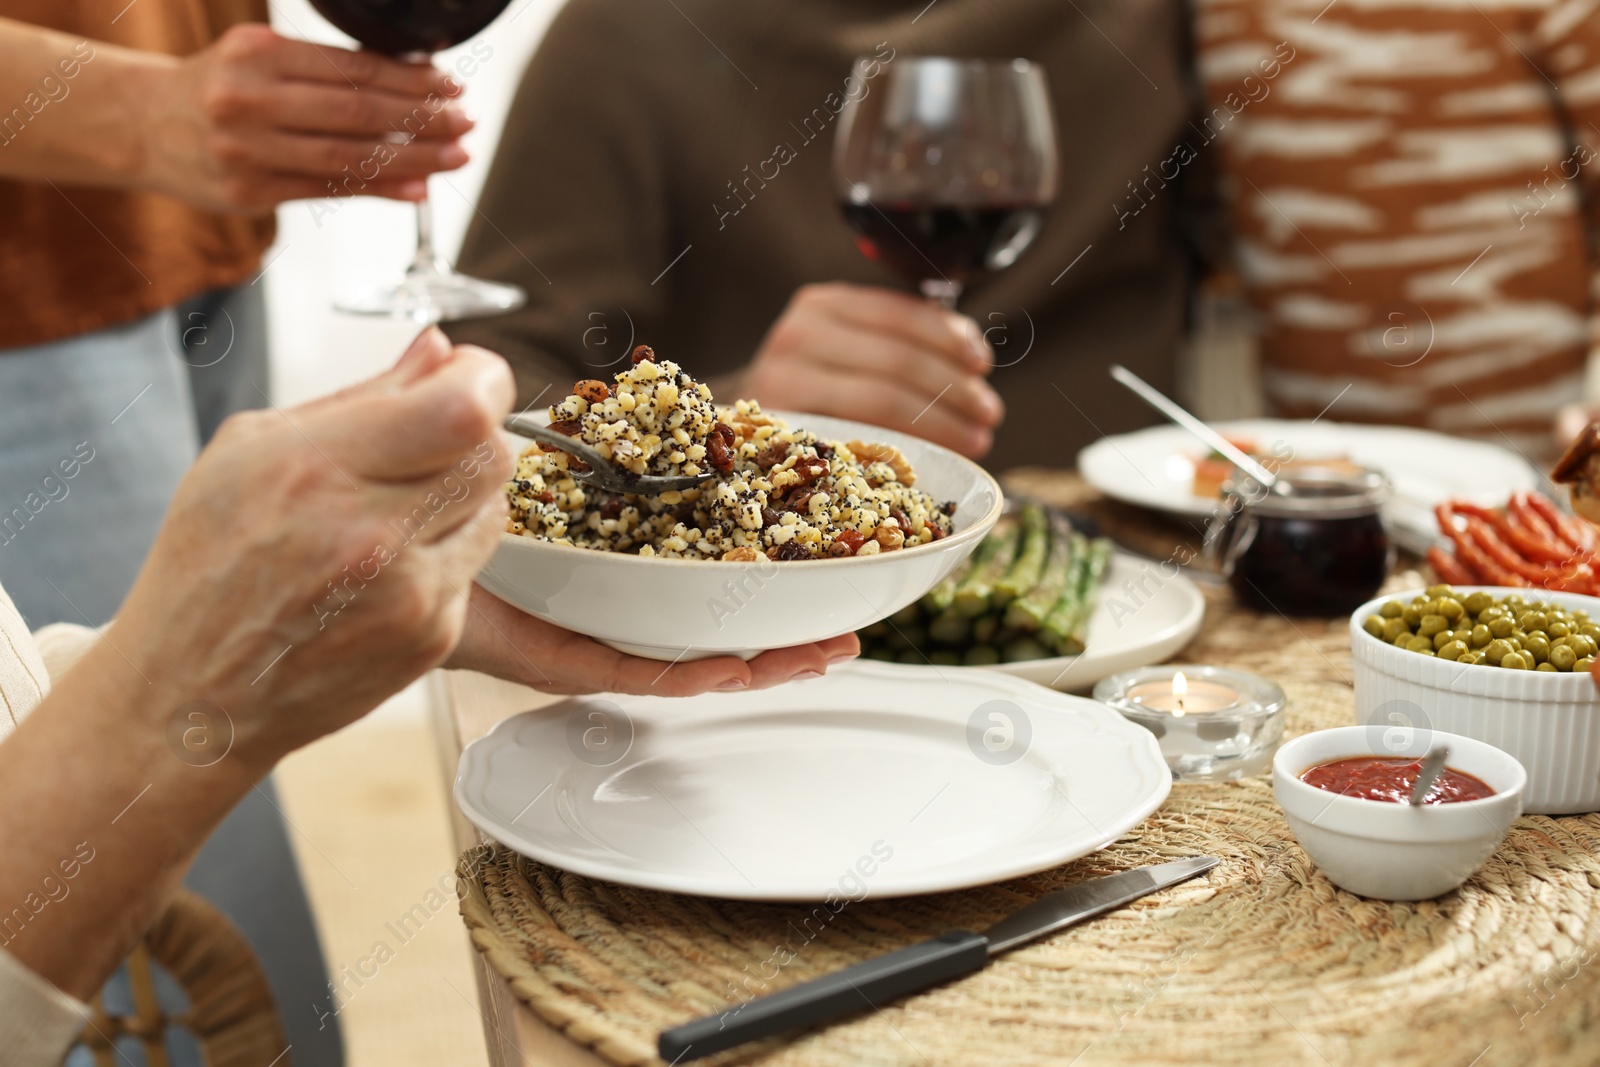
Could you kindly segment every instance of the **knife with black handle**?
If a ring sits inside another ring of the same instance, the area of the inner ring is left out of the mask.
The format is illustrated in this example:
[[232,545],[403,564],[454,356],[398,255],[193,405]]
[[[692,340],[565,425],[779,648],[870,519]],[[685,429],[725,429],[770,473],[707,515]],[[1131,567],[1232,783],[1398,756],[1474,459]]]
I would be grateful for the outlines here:
[[1091,918],[1209,870],[1220,861],[1214,857],[1195,857],[1128,871],[1091,880],[1054,892],[1015,912],[983,933],[955,931],[872,959],[660,1033],[658,1054],[671,1065],[697,1059],[750,1041],[830,1021],[878,1007],[909,994],[982,969],[992,957],[1080,921]]

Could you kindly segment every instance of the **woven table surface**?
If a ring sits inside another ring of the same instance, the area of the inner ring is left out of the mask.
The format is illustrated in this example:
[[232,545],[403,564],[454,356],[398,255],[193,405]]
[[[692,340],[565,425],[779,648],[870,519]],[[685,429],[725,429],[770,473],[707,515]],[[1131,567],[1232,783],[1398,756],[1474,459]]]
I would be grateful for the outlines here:
[[[746,1046],[701,1062],[799,1067],[856,1065],[1345,1064],[1382,1067],[1600,1063],[1600,918],[1600,816],[1523,817],[1487,864],[1462,889],[1431,902],[1397,903],[1364,900],[1333,887],[1296,845],[1265,775],[1228,783],[1177,784],[1162,809],[1105,850],[1052,870],[988,887],[930,896],[849,903],[835,914],[828,907],[715,900],[633,889],[568,873],[489,846],[462,856],[463,912],[476,946],[532,1010],[572,1039],[619,1065],[654,1064],[657,1031],[955,928],[980,930],[1040,895],[1083,879],[1181,856],[1211,853],[1223,860],[1211,873],[996,959],[980,973],[826,1029]],[[1256,615],[1236,609],[1223,591],[1207,589],[1207,625],[1180,659],[1252,670],[1281,684],[1289,698],[1287,735],[1353,722],[1347,623]],[[1393,576],[1391,588],[1423,584],[1413,571]]]

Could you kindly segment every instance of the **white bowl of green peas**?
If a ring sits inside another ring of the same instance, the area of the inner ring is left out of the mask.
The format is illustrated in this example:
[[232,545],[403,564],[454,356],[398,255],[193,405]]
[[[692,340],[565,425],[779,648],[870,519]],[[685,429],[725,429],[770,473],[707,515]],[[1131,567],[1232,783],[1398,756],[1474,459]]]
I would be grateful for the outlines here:
[[1475,738],[1508,752],[1527,768],[1526,813],[1555,814],[1600,811],[1600,692],[1589,670],[1600,647],[1600,598],[1540,589],[1467,586],[1435,586],[1374,599],[1356,610],[1350,618],[1357,720],[1374,732],[1375,743],[1414,748],[1416,732],[1441,731]]

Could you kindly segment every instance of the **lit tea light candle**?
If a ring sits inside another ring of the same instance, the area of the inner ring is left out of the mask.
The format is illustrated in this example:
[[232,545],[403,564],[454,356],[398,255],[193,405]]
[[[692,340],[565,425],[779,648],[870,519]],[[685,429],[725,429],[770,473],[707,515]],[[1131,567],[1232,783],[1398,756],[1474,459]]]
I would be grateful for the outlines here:
[[1175,780],[1223,780],[1253,774],[1265,769],[1281,737],[1286,700],[1281,689],[1269,681],[1247,673],[1209,666],[1158,666],[1131,670],[1104,680],[1095,686],[1094,696],[1155,735]]
[[1126,694],[1127,698],[1142,706],[1156,710],[1171,712],[1178,719],[1189,714],[1203,714],[1219,712],[1236,706],[1241,698],[1238,690],[1224,683],[1200,680],[1191,682],[1182,670],[1174,672],[1169,685],[1151,682],[1131,687]]

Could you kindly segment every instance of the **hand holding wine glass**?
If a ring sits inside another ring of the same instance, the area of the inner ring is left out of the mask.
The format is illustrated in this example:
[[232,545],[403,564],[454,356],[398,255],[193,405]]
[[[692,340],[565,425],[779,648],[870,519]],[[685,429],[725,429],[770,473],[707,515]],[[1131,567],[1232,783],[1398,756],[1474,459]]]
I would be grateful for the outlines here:
[[847,418],[910,433],[979,459],[992,447],[992,432],[1004,418],[1004,404],[985,379],[993,365],[993,354],[975,321],[913,295],[885,288],[834,282],[800,287],[767,334],[753,360],[733,384],[712,387],[733,396],[752,397],[769,406]]
[[[418,242],[413,259],[399,283],[367,287],[335,301],[335,308],[349,313],[411,319],[420,323],[434,323],[496,314],[522,306],[527,296],[518,286],[490,282],[460,274],[433,249],[431,212],[427,200],[419,197],[416,210]],[[311,0],[312,5],[332,24],[368,48],[419,67],[429,67],[431,54],[461,43],[485,29],[507,6],[510,0]]]
[[1054,125],[1043,70],[1023,59],[1003,61],[904,56],[889,64],[870,91],[855,91],[841,114],[834,154],[835,184],[845,218],[858,235],[858,246],[865,255],[918,284],[923,294],[953,309],[967,284],[1013,264],[1037,236],[1057,186],[1057,151]]
[[[413,201],[424,197],[426,175],[461,166],[468,158],[457,141],[473,124],[457,104],[440,104],[453,93],[444,73],[378,56],[284,38],[262,24],[239,24],[199,53],[174,61],[161,56],[129,68],[130,75],[145,74],[145,81],[125,84],[123,91],[148,103],[139,111],[140,135],[146,145],[139,184],[218,211],[262,211],[287,200],[359,193]],[[392,149],[380,168],[371,166],[376,145],[420,110],[429,117],[409,143]],[[358,190],[341,185],[355,173]]]

